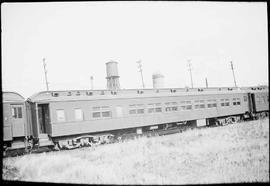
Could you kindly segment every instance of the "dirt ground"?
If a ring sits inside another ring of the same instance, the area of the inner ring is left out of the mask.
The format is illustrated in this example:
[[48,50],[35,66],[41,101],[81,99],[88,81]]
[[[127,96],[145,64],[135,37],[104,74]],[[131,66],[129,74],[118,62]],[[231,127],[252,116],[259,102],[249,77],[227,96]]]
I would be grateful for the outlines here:
[[164,136],[148,138],[144,137],[129,141],[119,143],[100,146],[93,148],[84,148],[66,151],[37,154],[32,154],[18,157],[6,158],[3,159],[3,171],[2,178],[5,180],[12,180],[42,182],[73,183],[98,184],[189,184],[222,183],[269,182],[269,118],[263,120],[259,120],[241,123],[220,127],[189,130],[185,132]]

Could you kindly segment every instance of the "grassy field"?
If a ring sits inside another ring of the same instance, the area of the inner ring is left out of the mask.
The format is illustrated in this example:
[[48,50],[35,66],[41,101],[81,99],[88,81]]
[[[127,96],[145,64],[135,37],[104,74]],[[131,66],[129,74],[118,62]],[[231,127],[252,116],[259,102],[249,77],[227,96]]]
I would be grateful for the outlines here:
[[43,182],[80,183],[93,184],[190,184],[213,183],[269,182],[269,119],[264,119],[214,128],[196,129],[171,135],[148,138],[143,137],[133,140],[115,144],[104,145],[94,148],[84,148],[75,150],[26,155],[21,157],[3,158],[3,173],[2,178],[6,180],[13,180]]

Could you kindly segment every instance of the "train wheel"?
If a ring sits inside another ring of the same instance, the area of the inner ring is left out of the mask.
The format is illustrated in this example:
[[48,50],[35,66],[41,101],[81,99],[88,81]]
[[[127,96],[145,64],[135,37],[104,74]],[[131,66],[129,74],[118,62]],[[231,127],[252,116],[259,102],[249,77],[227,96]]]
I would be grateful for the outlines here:
[[228,124],[232,124],[232,119],[233,118],[229,117],[225,119],[225,123]]
[[234,124],[238,121],[237,120],[236,116],[232,116],[231,118],[230,116],[230,124]]
[[260,115],[260,118],[263,119],[266,117],[265,111],[264,113],[263,111]]
[[53,150],[59,151],[60,149],[59,143],[55,143]]
[[219,119],[219,123],[222,127],[223,126],[227,125],[226,119]]
[[7,152],[7,146],[4,145],[3,148],[3,156],[4,158],[7,154],[6,150]]

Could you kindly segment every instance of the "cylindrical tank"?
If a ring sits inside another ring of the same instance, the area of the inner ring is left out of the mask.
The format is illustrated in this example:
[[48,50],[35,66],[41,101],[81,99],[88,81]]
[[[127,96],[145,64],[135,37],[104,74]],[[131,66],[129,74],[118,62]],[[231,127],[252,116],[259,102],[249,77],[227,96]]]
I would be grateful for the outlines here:
[[164,88],[164,77],[161,73],[157,72],[159,73],[155,73],[152,75],[153,83],[153,88],[155,89],[160,88]]
[[117,62],[113,61],[108,62],[106,63],[106,67],[107,77],[118,76],[119,76],[118,73]]

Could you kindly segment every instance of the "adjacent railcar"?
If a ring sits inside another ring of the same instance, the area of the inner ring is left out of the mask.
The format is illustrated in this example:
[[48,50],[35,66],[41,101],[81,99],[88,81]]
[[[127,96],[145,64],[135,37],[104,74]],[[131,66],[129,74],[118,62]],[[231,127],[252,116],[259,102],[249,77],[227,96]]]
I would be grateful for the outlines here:
[[255,91],[249,94],[253,95],[254,101],[253,101],[255,105],[254,106],[253,112],[254,111],[256,113],[265,112],[263,111],[268,111],[269,109],[269,101],[268,92],[264,90],[265,91],[259,91],[255,92]]
[[15,92],[4,92],[2,93],[3,103],[3,137],[4,147],[8,147],[12,149],[24,148],[28,138],[32,135],[31,123],[29,120],[29,114],[26,109],[25,100],[21,95]]

